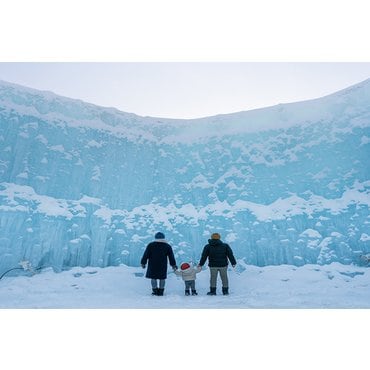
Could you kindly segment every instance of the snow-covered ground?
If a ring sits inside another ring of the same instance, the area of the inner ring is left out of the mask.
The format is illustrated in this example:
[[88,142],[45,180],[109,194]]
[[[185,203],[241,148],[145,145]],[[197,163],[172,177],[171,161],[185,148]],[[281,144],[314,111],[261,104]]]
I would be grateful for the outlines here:
[[206,296],[209,285],[209,272],[207,268],[197,275],[196,285],[199,296],[184,296],[184,282],[170,271],[166,284],[165,295],[161,297],[151,296],[150,280],[145,278],[141,268],[124,266],[100,268],[92,267],[82,268],[78,267],[59,273],[46,269],[33,276],[4,277],[0,282],[0,308],[146,308],[150,309],[161,308],[188,308],[192,309],[233,308],[241,309],[246,308],[370,308],[370,268],[334,263],[327,265],[305,265],[301,267],[286,265],[261,267],[240,265],[229,271],[230,296],[222,296],[219,281],[218,296]]

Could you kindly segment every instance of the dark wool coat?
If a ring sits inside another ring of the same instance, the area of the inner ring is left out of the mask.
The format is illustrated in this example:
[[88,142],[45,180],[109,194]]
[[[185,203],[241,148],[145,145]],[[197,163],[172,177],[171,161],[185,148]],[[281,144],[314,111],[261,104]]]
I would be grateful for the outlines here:
[[144,253],[141,260],[141,265],[146,265],[148,260],[148,266],[146,274],[146,278],[157,279],[166,279],[167,275],[167,258],[172,267],[176,267],[176,263],[172,248],[167,242],[158,240],[152,242],[148,244]]
[[199,264],[201,266],[203,266],[208,258],[209,262],[209,267],[224,267],[228,265],[228,259],[232,265],[236,265],[236,261],[233,254],[232,250],[228,244],[224,243],[218,239],[209,239],[208,241],[209,243],[204,247],[201,258]]

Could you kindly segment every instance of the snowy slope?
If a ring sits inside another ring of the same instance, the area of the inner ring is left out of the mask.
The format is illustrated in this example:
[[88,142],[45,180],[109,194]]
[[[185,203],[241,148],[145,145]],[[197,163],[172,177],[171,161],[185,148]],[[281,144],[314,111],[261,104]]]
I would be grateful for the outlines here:
[[143,117],[78,101],[0,81],[0,272],[15,266],[23,259],[30,260],[34,266],[51,266],[57,271],[72,266],[107,266],[123,264],[137,266],[144,247],[152,238],[155,231],[162,230],[174,247],[178,262],[189,259],[196,261],[211,232],[218,230],[231,245],[238,259],[252,265],[294,264],[358,263],[360,255],[370,252],[370,165],[370,79],[362,83],[323,98],[250,111],[190,120],[177,120]]

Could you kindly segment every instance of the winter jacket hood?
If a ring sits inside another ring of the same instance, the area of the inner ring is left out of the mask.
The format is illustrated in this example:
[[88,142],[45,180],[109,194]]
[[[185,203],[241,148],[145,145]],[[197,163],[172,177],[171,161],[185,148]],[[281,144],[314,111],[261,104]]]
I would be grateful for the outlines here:
[[225,244],[219,239],[208,239],[208,244],[211,245],[216,245]]

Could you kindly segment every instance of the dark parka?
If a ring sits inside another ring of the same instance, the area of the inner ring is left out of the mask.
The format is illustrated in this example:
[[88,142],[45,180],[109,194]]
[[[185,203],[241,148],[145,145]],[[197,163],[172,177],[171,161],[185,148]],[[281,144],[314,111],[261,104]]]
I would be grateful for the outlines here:
[[148,260],[148,266],[146,274],[146,278],[157,279],[166,279],[167,275],[167,258],[172,267],[177,267],[175,259],[172,248],[167,242],[163,241],[153,241],[147,245],[146,249],[142,257],[141,262],[142,265],[146,265]]
[[224,267],[228,265],[228,259],[232,266],[236,265],[236,261],[233,254],[232,250],[228,244],[224,243],[218,239],[209,239],[208,244],[204,247],[201,258],[199,264],[201,266],[203,266],[208,258],[209,262],[209,267]]

